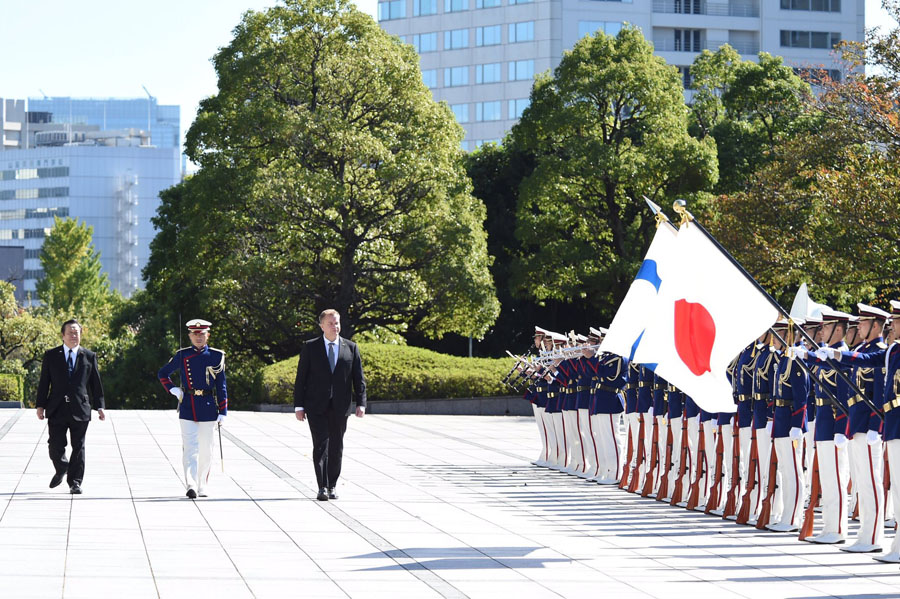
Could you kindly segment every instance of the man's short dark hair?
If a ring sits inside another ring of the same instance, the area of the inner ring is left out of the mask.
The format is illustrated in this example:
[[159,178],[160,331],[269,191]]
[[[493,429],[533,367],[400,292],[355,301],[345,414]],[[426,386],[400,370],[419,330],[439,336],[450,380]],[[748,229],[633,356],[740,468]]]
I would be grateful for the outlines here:
[[61,327],[61,335],[65,334],[66,327],[70,325],[76,325],[80,327],[78,328],[82,328],[81,324],[75,319],[70,319],[63,323]]
[[340,315],[338,311],[334,309],[326,309],[321,312],[318,317],[318,323],[321,324],[325,317],[329,315],[334,315],[340,318]]

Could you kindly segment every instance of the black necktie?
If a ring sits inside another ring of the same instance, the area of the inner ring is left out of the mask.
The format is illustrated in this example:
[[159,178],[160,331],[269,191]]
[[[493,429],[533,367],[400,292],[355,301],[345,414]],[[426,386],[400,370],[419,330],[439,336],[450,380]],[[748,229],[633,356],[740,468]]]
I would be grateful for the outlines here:
[[68,373],[71,378],[74,368],[73,353],[70,349],[68,353],[68,358],[67,362],[68,366]]
[[334,342],[329,342],[328,356],[331,372],[333,372],[335,368],[334,349]]

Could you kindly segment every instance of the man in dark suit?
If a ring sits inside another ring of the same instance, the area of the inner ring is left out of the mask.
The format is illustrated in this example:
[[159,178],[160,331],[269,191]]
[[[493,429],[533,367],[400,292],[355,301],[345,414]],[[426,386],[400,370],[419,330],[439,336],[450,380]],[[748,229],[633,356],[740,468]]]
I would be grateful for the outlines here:
[[[103,391],[98,368],[96,354],[80,346],[81,336],[81,326],[76,320],[69,320],[61,326],[62,345],[49,350],[44,354],[36,400],[38,419],[48,418],[48,436],[49,454],[55,468],[55,473],[50,482],[50,489],[58,486],[66,474],[71,494],[80,494],[85,466],[85,435],[91,416],[91,401],[96,405],[100,421],[105,420]],[[70,459],[66,460],[67,431],[71,438],[72,450]]]
[[356,417],[364,417],[366,402],[366,387],[358,345],[340,336],[340,315],[336,310],[330,309],[319,314],[319,326],[324,334],[306,342],[300,356],[294,390],[294,401],[296,418],[301,421],[308,419],[313,445],[313,459],[319,491],[316,498],[321,501],[337,499],[335,487],[341,471],[343,441],[352,395],[357,403]]

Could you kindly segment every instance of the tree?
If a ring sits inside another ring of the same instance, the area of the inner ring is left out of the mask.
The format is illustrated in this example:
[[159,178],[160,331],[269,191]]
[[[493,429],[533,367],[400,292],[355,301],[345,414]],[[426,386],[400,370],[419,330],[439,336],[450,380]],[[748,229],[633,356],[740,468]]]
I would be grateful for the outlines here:
[[698,192],[708,189],[717,181],[714,141],[698,140],[688,135],[688,114],[678,71],[653,54],[652,47],[635,27],[624,27],[614,39],[601,33],[583,38],[564,57],[552,76],[546,73],[536,78],[529,107],[511,132],[509,142],[515,150],[534,156],[535,169],[519,186],[516,233],[523,247],[514,269],[514,285],[518,293],[542,301],[553,299],[566,302],[582,299],[609,315],[622,299],[653,234],[654,222],[640,196],[646,195],[660,202],[681,197],[699,198]]
[[101,272],[100,254],[94,251],[92,243],[93,228],[74,219],[54,217],[54,225],[42,246],[40,260],[45,275],[37,283],[38,297],[53,314],[65,314],[85,318],[102,311],[109,302],[110,294],[107,274]]
[[462,163],[461,130],[447,106],[434,103],[422,80],[414,50],[381,30],[376,23],[345,0],[286,0],[283,6],[245,14],[230,43],[213,58],[219,78],[219,93],[205,100],[187,136],[186,152],[201,168],[196,175],[165,195],[155,224],[161,230],[145,275],[156,298],[172,293],[188,277],[203,291],[194,299],[218,324],[217,335],[225,335],[227,344],[269,361],[296,354],[301,347],[296,325],[312,331],[318,311],[331,306],[343,313],[347,334],[384,327],[398,333],[411,328],[435,337],[451,332],[481,336],[500,311],[488,269],[483,205],[472,197]]

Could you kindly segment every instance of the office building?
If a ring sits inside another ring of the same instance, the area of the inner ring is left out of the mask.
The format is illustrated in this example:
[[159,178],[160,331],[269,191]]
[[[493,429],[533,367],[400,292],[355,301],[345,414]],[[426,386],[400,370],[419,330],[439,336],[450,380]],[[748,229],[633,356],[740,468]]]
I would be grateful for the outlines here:
[[39,258],[43,240],[53,225],[53,216],[76,218],[93,227],[93,246],[100,253],[103,271],[108,275],[111,287],[127,297],[142,286],[141,270],[149,258],[149,244],[155,233],[151,221],[160,202],[159,192],[180,182],[181,175],[179,147],[153,147],[147,131],[138,129],[104,130],[92,125],[57,124],[47,113],[24,111],[25,100],[0,99],[0,144],[7,150],[0,152],[0,246],[19,246],[24,248],[22,290],[34,300],[36,282],[42,275]]
[[521,115],[527,104],[534,75],[557,66],[566,50],[582,37],[600,30],[614,36],[626,22],[639,27],[661,57],[682,71],[685,84],[689,83],[688,68],[702,49],[714,50],[728,42],[747,60],[755,60],[759,51],[783,56],[787,64],[797,69],[824,68],[839,76],[831,48],[840,40],[864,40],[864,0],[644,0],[620,1],[568,0],[392,0],[379,2],[379,25],[414,46],[419,53],[423,78],[437,101],[446,101],[467,133],[464,149],[472,149],[486,141],[499,141]]

